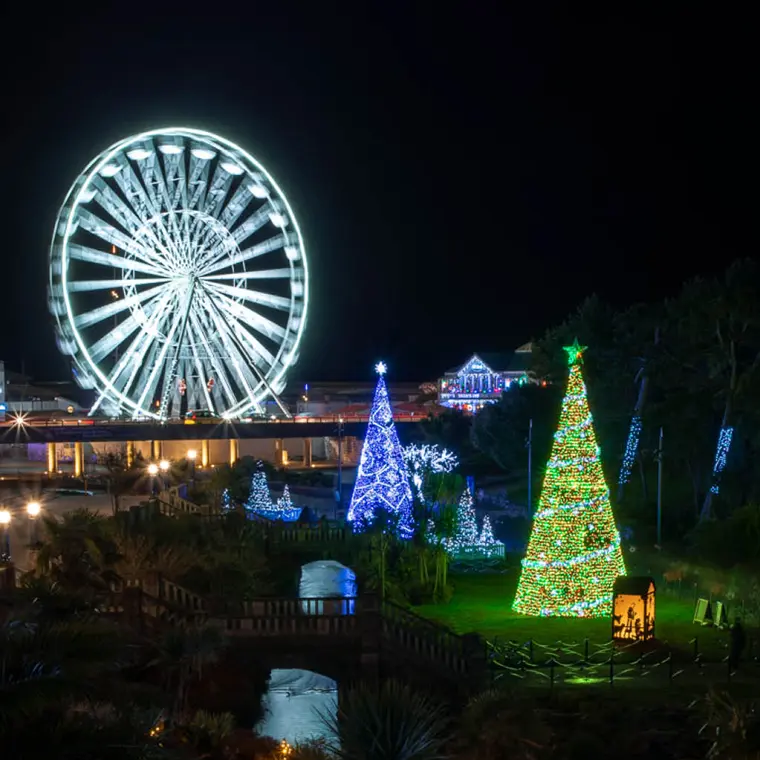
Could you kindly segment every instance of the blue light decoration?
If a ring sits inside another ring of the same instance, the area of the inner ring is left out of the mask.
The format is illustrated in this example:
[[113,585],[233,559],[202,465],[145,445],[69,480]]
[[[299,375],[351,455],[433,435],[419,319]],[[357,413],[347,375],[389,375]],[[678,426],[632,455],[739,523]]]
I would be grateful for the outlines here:
[[720,431],[715,456],[712,477],[713,483],[710,489],[713,494],[718,494],[720,486],[719,480],[721,474],[725,468],[733,436],[734,427],[723,426]]
[[263,464],[259,461],[258,466],[252,477],[249,495],[244,505],[246,510],[273,521],[280,520],[287,522],[296,521],[300,516],[302,508],[293,507],[287,490],[283,493],[284,501],[282,499],[276,504],[272,502],[266,473],[263,468]]
[[619,485],[627,484],[630,480],[633,465],[637,456],[642,428],[642,418],[638,415],[634,415],[631,420],[626,446],[619,473],[618,482]]
[[399,538],[410,539],[414,530],[412,511],[413,498],[403,452],[394,423],[387,387],[384,378],[387,368],[382,361],[374,368],[379,375],[369,419],[367,432],[362,449],[355,483],[347,516],[355,533],[363,532],[369,528],[381,512],[396,518]]
[[228,488],[226,488],[222,492],[221,497],[221,501],[222,511],[230,511],[233,507],[231,496]]

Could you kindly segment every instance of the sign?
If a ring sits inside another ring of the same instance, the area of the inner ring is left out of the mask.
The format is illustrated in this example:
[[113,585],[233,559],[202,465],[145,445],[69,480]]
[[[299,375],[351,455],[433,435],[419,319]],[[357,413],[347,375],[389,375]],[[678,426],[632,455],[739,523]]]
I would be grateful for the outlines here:
[[693,622],[702,625],[712,625],[712,615],[710,603],[707,599],[697,599],[693,621]]
[[715,604],[715,612],[713,620],[714,625],[720,628],[728,626],[728,618],[726,605],[722,602],[718,601]]

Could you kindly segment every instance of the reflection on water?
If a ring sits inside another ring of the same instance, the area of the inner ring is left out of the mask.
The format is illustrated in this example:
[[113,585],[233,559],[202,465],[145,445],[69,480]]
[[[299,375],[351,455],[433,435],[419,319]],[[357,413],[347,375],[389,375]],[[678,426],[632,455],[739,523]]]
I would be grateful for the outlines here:
[[322,738],[332,739],[333,735],[328,729],[322,716],[332,719],[336,715],[338,700],[338,684],[332,679],[306,670],[296,669],[272,669],[267,691],[262,699],[264,716],[255,728],[258,733],[280,740],[285,739],[289,744]]

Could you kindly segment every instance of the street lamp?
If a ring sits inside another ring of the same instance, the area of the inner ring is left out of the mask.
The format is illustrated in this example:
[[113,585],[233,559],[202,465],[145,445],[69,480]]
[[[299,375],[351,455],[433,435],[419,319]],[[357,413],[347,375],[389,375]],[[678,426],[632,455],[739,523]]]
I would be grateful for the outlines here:
[[195,469],[195,461],[197,457],[197,451],[194,449],[190,449],[187,452],[186,457],[190,465],[190,469],[191,477],[194,481]]
[[161,460],[158,466],[161,471],[165,473],[166,471],[167,473],[170,468],[170,462],[167,460]]
[[158,465],[155,463],[150,463],[147,467],[147,472],[151,479],[151,493],[154,497],[158,495],[158,491],[156,481],[156,476],[158,475],[159,469]]
[[29,542],[31,546],[37,544],[36,527],[37,522],[36,519],[39,515],[41,510],[40,502],[32,501],[26,504],[26,510],[29,517]]
[[0,562],[10,562],[11,557],[10,548],[10,538],[9,527],[11,520],[11,513],[6,509],[2,509],[0,512],[0,530],[2,530],[2,539],[0,542]]

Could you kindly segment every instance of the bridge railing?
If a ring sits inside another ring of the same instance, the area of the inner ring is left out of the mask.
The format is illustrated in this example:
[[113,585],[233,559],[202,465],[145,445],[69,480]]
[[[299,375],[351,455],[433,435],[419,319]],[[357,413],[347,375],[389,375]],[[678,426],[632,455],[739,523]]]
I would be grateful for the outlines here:
[[383,635],[387,642],[412,654],[441,665],[450,671],[465,676],[469,676],[476,660],[485,660],[485,647],[481,654],[468,638],[455,633],[448,628],[416,614],[391,602],[385,601],[382,605],[382,623]]

